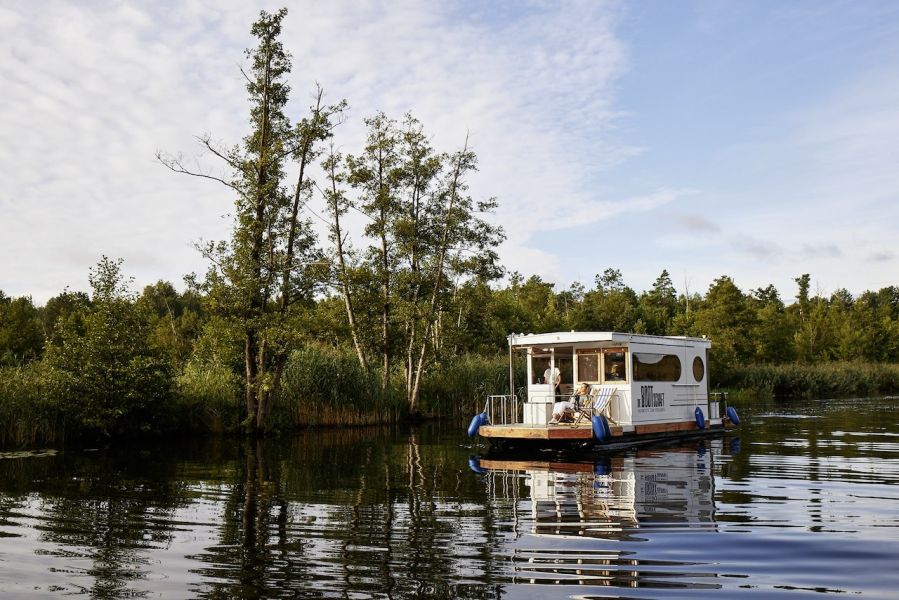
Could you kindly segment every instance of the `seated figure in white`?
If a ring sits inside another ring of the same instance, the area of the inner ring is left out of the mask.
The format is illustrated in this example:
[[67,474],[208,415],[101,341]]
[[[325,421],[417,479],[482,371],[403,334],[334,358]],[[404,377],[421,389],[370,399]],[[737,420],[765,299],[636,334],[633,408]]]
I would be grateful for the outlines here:
[[573,416],[575,409],[575,404],[578,400],[582,403],[586,401],[589,393],[589,385],[586,383],[581,383],[573,396],[569,400],[559,401],[554,404],[552,417],[550,424],[557,424],[566,417]]

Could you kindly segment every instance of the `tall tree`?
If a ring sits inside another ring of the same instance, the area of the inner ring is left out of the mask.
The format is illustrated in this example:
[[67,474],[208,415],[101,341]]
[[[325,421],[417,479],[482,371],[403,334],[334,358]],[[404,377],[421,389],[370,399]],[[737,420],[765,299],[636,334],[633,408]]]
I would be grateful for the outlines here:
[[395,221],[399,203],[397,193],[400,159],[398,153],[399,136],[395,122],[383,113],[379,113],[366,121],[369,132],[365,148],[359,156],[348,156],[349,182],[359,191],[361,198],[360,209],[372,219],[366,226],[365,234],[378,242],[369,248],[369,260],[381,290],[381,305],[380,310],[381,332],[380,349],[382,360],[382,387],[387,387],[390,372],[392,351],[390,338],[392,311],[391,299],[395,258],[395,250],[391,234],[392,226]]
[[745,296],[729,276],[721,276],[713,282],[701,307],[696,310],[693,334],[706,335],[712,340],[714,351],[713,356],[717,363],[733,364],[738,360],[746,360],[752,356],[752,346],[750,335],[754,315],[749,311]]
[[639,303],[641,319],[646,328],[646,332],[655,335],[661,335],[665,334],[675,314],[677,307],[677,294],[667,270],[663,270],[655,282],[651,290],[640,295]]
[[[231,171],[229,177],[219,177],[186,168],[180,158],[159,156],[163,163],[176,172],[215,179],[229,187],[235,194],[235,225],[230,242],[209,243],[202,249],[213,265],[205,282],[214,306],[225,316],[237,322],[243,331],[246,417],[246,429],[252,433],[266,431],[271,409],[289,353],[297,344],[299,327],[289,324],[301,318],[304,305],[310,304],[316,283],[321,277],[321,259],[310,224],[300,211],[310,195],[309,167],[318,155],[317,144],[330,136],[335,115],[343,109],[343,103],[324,108],[320,88],[308,117],[293,127],[285,113],[290,89],[284,80],[291,68],[290,58],[280,40],[286,8],[272,14],[262,11],[250,32],[257,40],[257,46],[246,51],[251,67],[244,74],[251,107],[250,116],[251,131],[239,146],[230,149],[220,148],[208,135],[199,139],[208,151],[224,161]],[[293,159],[298,165],[297,181],[292,191],[287,190],[285,166],[288,159]]]
[[475,277],[495,280],[501,273],[495,249],[504,237],[502,229],[487,222],[483,216],[493,211],[497,204],[494,198],[476,201],[469,195],[468,176],[477,169],[477,156],[469,147],[467,137],[463,148],[449,156],[447,172],[440,186],[429,219],[429,226],[434,232],[434,244],[428,253],[422,257],[423,271],[430,294],[423,311],[423,330],[418,339],[417,359],[407,385],[407,399],[410,412],[415,413],[418,409],[418,400],[428,347],[437,345],[431,335],[436,331],[443,306],[448,302],[446,286],[451,280]]
[[332,143],[328,156],[322,164],[328,181],[323,193],[330,214],[329,235],[334,247],[334,253],[337,259],[337,278],[355,351],[360,365],[364,371],[368,371],[368,364],[362,343],[354,305],[351,277],[347,255],[346,232],[341,220],[352,205],[342,188],[347,176],[341,168],[343,157],[335,151]]

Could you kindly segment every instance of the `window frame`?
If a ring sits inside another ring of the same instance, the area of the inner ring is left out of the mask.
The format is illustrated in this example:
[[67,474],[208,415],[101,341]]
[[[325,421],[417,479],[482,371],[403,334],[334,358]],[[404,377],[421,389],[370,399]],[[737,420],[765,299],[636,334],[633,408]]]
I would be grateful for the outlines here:
[[[657,352],[633,352],[632,359],[633,380],[636,382],[652,382],[677,383],[683,379],[684,371],[683,361],[678,354]],[[639,363],[644,366],[653,366],[661,363],[667,359],[672,359],[676,361],[677,369],[677,378],[673,379],[668,378],[664,379],[660,379],[638,378],[638,370],[637,362],[640,360],[637,355],[644,354],[661,356],[662,358],[654,363]]]

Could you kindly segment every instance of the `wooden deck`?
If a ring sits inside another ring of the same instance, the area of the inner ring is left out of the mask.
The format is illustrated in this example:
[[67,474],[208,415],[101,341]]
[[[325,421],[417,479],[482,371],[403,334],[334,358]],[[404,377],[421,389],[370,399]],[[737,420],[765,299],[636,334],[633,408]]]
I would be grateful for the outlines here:
[[[558,425],[531,425],[525,424],[503,425],[485,425],[480,427],[479,435],[489,438],[524,439],[540,440],[571,439],[583,439],[588,440],[593,438],[592,426],[590,422],[585,421],[575,426],[563,423]],[[622,435],[622,428],[613,425],[611,429],[613,437]]]
[[[585,421],[575,426],[569,423],[554,425],[519,424],[507,425],[485,425],[480,427],[478,434],[486,438],[496,438],[538,440],[593,439],[592,423]],[[636,425],[631,435],[636,436],[641,436],[693,431],[699,429],[694,421]],[[624,430],[619,426],[611,425],[612,438],[621,437]],[[725,422],[724,427],[732,426],[729,422]]]

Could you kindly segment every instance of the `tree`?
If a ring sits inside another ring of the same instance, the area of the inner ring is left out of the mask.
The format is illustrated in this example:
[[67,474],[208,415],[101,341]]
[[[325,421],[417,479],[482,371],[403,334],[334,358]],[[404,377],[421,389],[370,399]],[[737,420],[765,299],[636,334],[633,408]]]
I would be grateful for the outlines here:
[[42,324],[45,338],[49,344],[56,344],[61,343],[58,331],[63,327],[79,327],[79,321],[90,304],[90,298],[84,291],[72,292],[67,289],[60,294],[49,299],[43,309],[42,314]]
[[641,319],[645,325],[647,333],[655,335],[664,335],[667,331],[677,309],[677,298],[676,291],[667,270],[663,270],[655,282],[651,290],[640,295],[639,303]]
[[85,430],[103,435],[136,431],[154,431],[163,427],[162,419],[170,413],[166,404],[171,397],[172,376],[170,366],[161,353],[149,344],[149,313],[137,304],[135,295],[121,272],[121,260],[111,261],[104,256],[89,275],[92,291],[91,304],[84,308],[80,319],[61,322],[59,330],[60,344],[48,346],[46,357],[52,395],[67,408],[67,416]]
[[387,387],[390,372],[392,350],[391,346],[392,276],[395,265],[395,247],[391,240],[392,226],[395,222],[399,205],[397,193],[399,175],[399,160],[398,151],[399,137],[395,122],[381,112],[365,122],[369,132],[365,148],[359,156],[347,156],[347,163],[349,171],[348,182],[358,190],[360,197],[359,208],[371,218],[365,229],[365,234],[377,241],[377,245],[370,246],[368,256],[370,267],[380,287],[380,315],[381,331],[380,346],[383,388]]
[[817,296],[813,298],[809,296],[810,286],[810,274],[804,274],[794,280],[798,285],[797,301],[795,305],[794,312],[798,311],[797,319],[798,323],[794,337],[798,360],[806,362],[815,362],[827,358],[830,350],[829,346],[833,344],[833,333],[829,330],[828,305],[827,300]]
[[[346,159],[347,175],[336,173],[337,160],[325,161],[332,185],[326,196],[331,214],[332,236],[338,254],[347,315],[360,363],[364,363],[354,306],[353,294],[367,294],[366,287],[377,287],[378,322],[377,351],[381,356],[381,382],[385,388],[395,364],[402,357],[406,397],[410,412],[416,412],[421,380],[429,356],[439,357],[447,327],[443,317],[459,299],[459,288],[471,279],[492,280],[500,275],[495,248],[502,239],[501,229],[486,222],[482,216],[496,208],[494,199],[476,201],[468,195],[468,177],[476,168],[476,155],[466,146],[450,156],[433,150],[420,122],[408,113],[400,125],[381,112],[366,121],[369,131],[364,152]],[[368,246],[363,265],[368,274],[361,285],[353,285],[342,258],[343,236],[338,234],[340,215],[351,205],[369,217],[364,233],[372,243]],[[336,184],[346,181],[358,194],[357,200],[348,200]]]
[[636,292],[625,284],[620,269],[607,268],[602,275],[597,274],[595,278],[595,289],[585,293],[583,301],[574,320],[574,325],[576,329],[599,331],[614,331],[625,332],[634,331],[638,319],[637,300]]
[[752,357],[752,348],[750,334],[753,316],[748,310],[745,296],[729,276],[722,276],[715,280],[710,287],[702,306],[695,310],[693,335],[705,335],[712,340],[714,351],[713,356],[717,363],[733,364],[740,360],[746,360]]
[[328,184],[323,193],[330,214],[329,237],[333,244],[337,263],[336,274],[355,351],[360,365],[364,371],[368,371],[368,363],[362,343],[353,300],[351,273],[348,264],[348,249],[346,243],[346,234],[340,220],[352,205],[341,186],[346,182],[346,174],[341,170],[342,156],[334,151],[333,142],[329,154],[322,166],[327,176]]
[[43,351],[44,339],[39,310],[34,306],[30,297],[8,298],[0,291],[0,365],[17,365],[39,358]]
[[452,300],[447,288],[450,281],[474,277],[496,279],[501,273],[495,249],[504,238],[503,230],[486,222],[481,216],[493,211],[497,204],[494,198],[476,201],[469,195],[467,177],[476,169],[477,159],[475,153],[469,149],[467,137],[463,148],[449,156],[447,171],[430,208],[425,210],[428,216],[427,228],[434,232],[433,243],[422,255],[421,260],[425,289],[430,289],[430,297],[422,307],[419,337],[413,328],[409,345],[411,349],[418,340],[417,362],[409,365],[412,370],[407,377],[407,400],[411,414],[415,414],[429,345],[435,347],[439,336],[438,327],[442,308]]
[[[290,89],[284,80],[292,66],[280,40],[286,8],[272,14],[263,11],[250,30],[257,39],[257,46],[247,51],[251,69],[244,73],[251,107],[250,116],[251,131],[241,145],[227,150],[214,143],[208,135],[200,138],[201,144],[229,167],[231,174],[222,178],[187,168],[180,157],[158,155],[162,163],[176,172],[213,179],[229,187],[235,195],[235,224],[230,242],[209,243],[201,249],[212,264],[205,285],[217,314],[238,323],[244,337],[245,425],[250,433],[266,432],[271,409],[289,353],[300,343],[302,328],[296,325],[311,304],[314,290],[323,277],[322,261],[310,223],[301,213],[313,187],[308,168],[318,156],[318,144],[332,135],[333,121],[346,105],[323,106],[320,88],[308,116],[293,127],[285,113]],[[296,162],[299,174],[291,193],[286,186],[285,163],[289,158]]]

